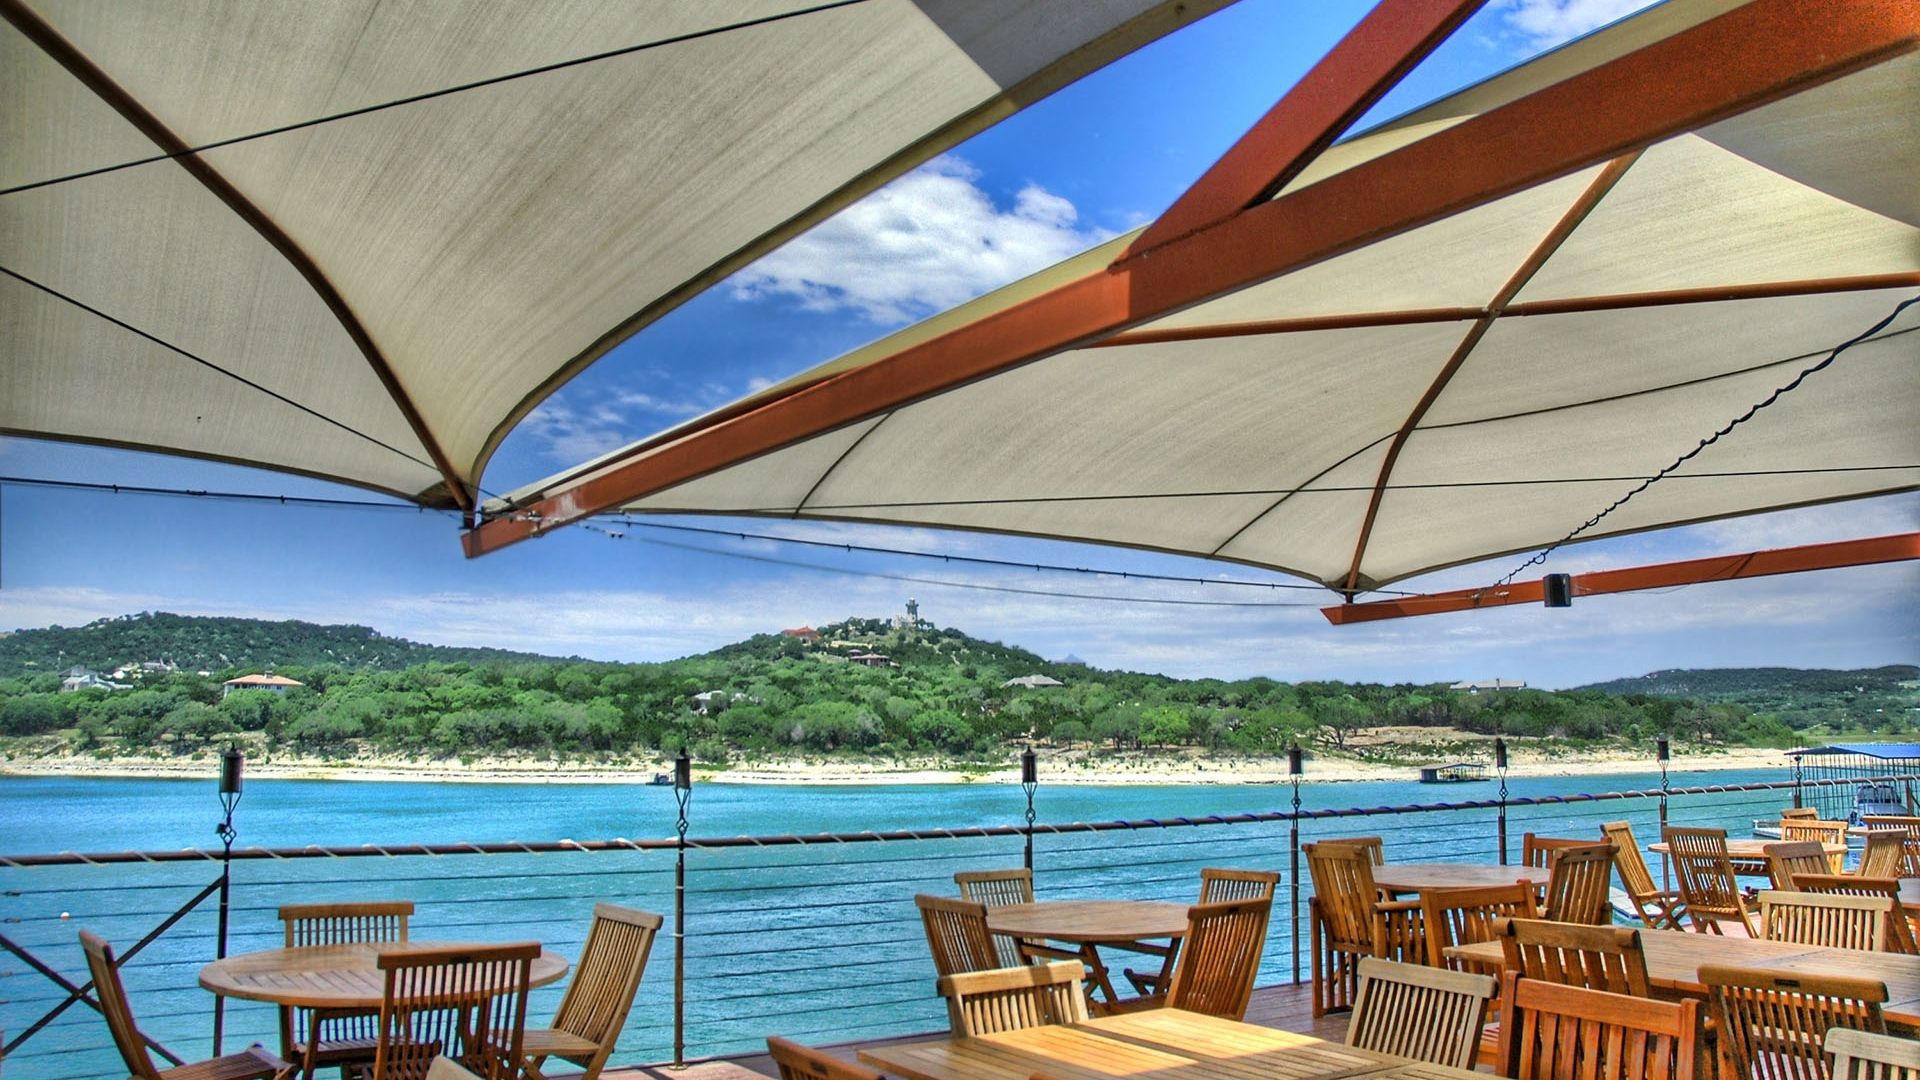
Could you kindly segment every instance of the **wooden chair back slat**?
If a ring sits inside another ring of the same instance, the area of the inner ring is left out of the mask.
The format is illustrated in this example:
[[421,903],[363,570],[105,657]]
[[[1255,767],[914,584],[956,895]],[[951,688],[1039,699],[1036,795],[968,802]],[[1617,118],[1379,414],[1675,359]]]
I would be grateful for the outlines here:
[[1920,877],[1920,816],[1882,815],[1864,815],[1861,823],[1872,832],[1897,831],[1903,834],[1902,867],[1895,876],[1908,877]]
[[1601,926],[1612,921],[1610,885],[1613,874],[1614,846],[1610,841],[1555,848],[1549,851],[1549,879],[1543,915],[1547,920]]
[[1833,867],[1822,841],[1797,840],[1764,845],[1764,851],[1773,888],[1779,891],[1795,891],[1793,879],[1796,874],[1825,874],[1839,872]]
[[79,935],[101,1011],[109,1026],[115,1044],[133,1080],[159,1080],[159,1074],[151,1059],[145,1042],[134,1021],[111,946],[103,939],[84,928]]
[[1273,900],[1279,876],[1278,872],[1213,868],[1202,868],[1201,873],[1201,888],[1198,902],[1203,904],[1246,899]]
[[1638,930],[1628,928],[1521,919],[1496,919],[1493,929],[1502,944],[1505,970],[1515,971],[1526,978],[1639,997],[1650,995],[1649,976]]
[[613,1052],[643,978],[651,947],[663,922],[662,915],[604,902],[595,904],[593,921],[573,979],[567,987],[550,1027],[598,1045],[599,1051],[581,1063],[589,1080],[598,1075]]
[[1371,864],[1377,866],[1384,864],[1384,838],[1378,835],[1320,839],[1317,843],[1324,844],[1338,844],[1359,847],[1366,853]]
[[1827,1033],[1824,1046],[1831,1058],[1831,1073],[1833,1080],[1920,1080],[1920,1040],[1876,1034],[1845,1028],[1836,1028]]
[[1889,901],[1897,915],[1888,920],[1886,951],[1906,955],[1920,955],[1912,919],[1904,914],[1900,896],[1900,879],[1892,877],[1876,878],[1853,875],[1819,874],[1813,875],[1796,875],[1795,882],[1799,890],[1813,894],[1874,897]]
[[[984,904],[988,909],[1035,902],[1032,870],[1021,867],[1016,868],[958,872],[953,876],[963,900]],[[1018,939],[1010,935],[993,934],[998,966],[1011,967],[1025,962]]]
[[1878,829],[1869,832],[1866,838],[1862,858],[1855,871],[1859,876],[1877,878],[1897,878],[1905,876],[1905,832],[1893,829]]
[[973,1037],[1052,1024],[1067,1024],[1086,1020],[1089,1016],[1081,963],[1074,961],[1061,961],[944,976],[937,982],[939,993],[947,999],[952,1033],[957,1036]]
[[1490,1001],[1498,988],[1491,976],[1452,971],[1367,957],[1359,962],[1359,991],[1346,1037],[1347,1045],[1461,1069],[1472,1069]]
[[1552,853],[1558,850],[1584,846],[1594,842],[1589,840],[1573,838],[1557,838],[1542,836],[1530,832],[1523,834],[1522,861],[1523,865],[1544,869],[1549,867]]
[[1827,1080],[1824,1041],[1829,1030],[1839,1026],[1883,1035],[1886,1029],[1881,1005],[1889,998],[1885,984],[1874,980],[1836,976],[1788,975],[1776,972],[1719,965],[1701,965],[1698,977],[1706,989],[1717,1021],[1722,1054],[1733,1075],[1798,1080]]
[[1238,1020],[1243,1019],[1253,991],[1272,906],[1271,900],[1240,900],[1196,905],[1188,908],[1188,927],[1171,980],[1167,1001],[1170,1007]]
[[1423,892],[1420,901],[1425,932],[1427,962],[1433,966],[1463,969],[1464,963],[1445,957],[1445,950],[1453,946],[1493,941],[1498,937],[1496,919],[1534,919],[1538,917],[1532,886],[1523,880],[1512,885],[1468,888],[1434,889]]
[[778,1036],[768,1036],[767,1041],[769,1053],[779,1071],[782,1080],[886,1080],[882,1074],[864,1067],[839,1060],[817,1050]]
[[987,925],[987,905],[978,902],[928,895],[917,895],[914,901],[919,908],[937,974],[942,976],[1000,968],[999,955]]
[[1837,873],[1844,871],[1848,823],[1844,821],[1832,821],[1815,819],[1783,820],[1781,824],[1781,841],[1786,842],[1814,842],[1826,845],[1838,845],[1840,850],[1829,853],[1823,849],[1821,853],[1828,863],[1830,872]]
[[520,1075],[521,1050],[531,966],[542,950],[537,942],[386,952],[377,956],[376,967],[385,974],[379,1033],[372,1074],[374,1080],[422,1080],[434,1057],[443,1054],[490,1080],[509,1080]]
[[1525,978],[1515,971],[1503,976],[1499,1075],[1527,1080],[1691,1080],[1696,1074],[1700,1021],[1697,1001],[1663,1002]]
[[1781,810],[1778,819],[1782,822],[1798,820],[1805,820],[1818,819],[1819,813],[1818,808],[1808,807],[1790,808]]
[[284,905],[277,911],[283,926],[285,948],[341,944],[406,942],[415,905],[409,901],[377,901],[371,902]]
[[1745,905],[1728,852],[1725,829],[1669,827],[1663,830],[1683,902],[1692,928],[1698,932],[1724,933],[1723,922],[1735,924],[1749,936],[1755,935],[1751,914]]
[[1896,900],[1870,896],[1823,894],[1769,890],[1759,894],[1764,937],[1769,940],[1865,951],[1882,951],[1888,944],[1888,925],[1893,917],[1905,918]]
[[1371,873],[1374,863],[1364,848],[1351,844],[1314,843],[1303,846],[1321,920],[1332,942],[1337,946],[1365,951],[1371,948],[1373,937],[1373,908],[1380,895]]

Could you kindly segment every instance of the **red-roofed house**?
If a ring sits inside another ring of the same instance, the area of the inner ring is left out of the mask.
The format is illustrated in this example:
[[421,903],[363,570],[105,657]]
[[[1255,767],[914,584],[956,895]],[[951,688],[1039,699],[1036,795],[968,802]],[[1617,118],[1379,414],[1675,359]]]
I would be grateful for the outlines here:
[[271,674],[254,674],[227,680],[223,685],[223,698],[236,690],[257,689],[284,694],[288,689],[303,686],[302,682]]
[[810,627],[803,627],[781,630],[782,635],[799,639],[809,643],[817,643],[821,636],[818,631]]

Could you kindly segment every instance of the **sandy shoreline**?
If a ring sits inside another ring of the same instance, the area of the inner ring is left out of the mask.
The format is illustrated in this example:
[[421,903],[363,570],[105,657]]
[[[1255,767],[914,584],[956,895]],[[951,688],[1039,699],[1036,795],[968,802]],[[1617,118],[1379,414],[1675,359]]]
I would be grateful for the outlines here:
[[[246,766],[248,778],[369,781],[547,784],[645,784],[664,771],[665,765],[558,765],[551,761],[490,758],[469,762],[367,756],[351,760],[251,757]],[[1287,783],[1285,758],[1197,757],[1171,753],[1090,756],[1086,751],[1041,753],[1039,769],[1047,785],[1254,785]],[[902,762],[813,759],[742,763],[722,770],[695,766],[697,781],[769,785],[1006,784],[1019,782],[1018,765],[992,769],[956,769],[925,761]],[[16,752],[0,762],[0,776],[49,776],[204,779],[218,774],[214,755],[107,759],[70,755],[27,756]],[[1657,768],[1650,756],[1616,750],[1551,753],[1533,746],[1513,753],[1509,777],[1551,777],[1649,772]],[[1408,765],[1387,765],[1325,755],[1307,761],[1305,783],[1414,780],[1417,771]],[[1674,773],[1786,767],[1787,762],[1780,750],[1743,748],[1720,752],[1676,754],[1670,764]]]

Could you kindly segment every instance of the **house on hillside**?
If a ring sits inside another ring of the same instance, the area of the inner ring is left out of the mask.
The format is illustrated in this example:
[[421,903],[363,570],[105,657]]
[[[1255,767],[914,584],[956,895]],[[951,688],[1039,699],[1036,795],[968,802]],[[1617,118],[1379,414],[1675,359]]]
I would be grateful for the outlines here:
[[1526,681],[1495,678],[1486,680],[1473,680],[1457,682],[1450,686],[1451,690],[1467,692],[1471,694],[1523,689],[1527,686]]
[[848,661],[871,667],[891,667],[895,664],[888,656],[875,652],[856,652],[847,656]]
[[1012,678],[1002,683],[1003,688],[1008,687],[1038,688],[1051,687],[1061,687],[1065,685],[1062,681],[1043,675],[1036,674]]
[[305,686],[301,682],[269,673],[248,675],[228,680],[223,683],[222,698],[237,690],[263,690],[278,694],[283,694],[292,688]]
[[77,666],[68,670],[62,682],[60,692],[67,693],[90,689],[118,690],[131,688],[130,684],[111,681],[84,667]]
[[734,695],[722,690],[711,690],[691,695],[696,713],[703,715],[716,714],[725,710],[731,703]]
[[796,628],[784,629],[779,633],[783,636],[797,639],[809,644],[817,644],[821,637],[820,633],[813,628],[806,626]]

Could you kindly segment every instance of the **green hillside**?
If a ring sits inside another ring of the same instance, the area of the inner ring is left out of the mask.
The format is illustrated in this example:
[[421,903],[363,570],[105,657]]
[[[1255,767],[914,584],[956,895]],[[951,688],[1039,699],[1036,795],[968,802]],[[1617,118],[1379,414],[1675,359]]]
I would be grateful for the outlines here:
[[1657,671],[1641,677],[1615,680],[1580,689],[1620,695],[1649,695],[1739,706],[1754,712],[1773,715],[1795,730],[1836,733],[1885,731],[1895,733],[1911,730],[1920,719],[1920,666],[1892,665],[1868,669],[1843,670],[1778,668],[1780,667]]

